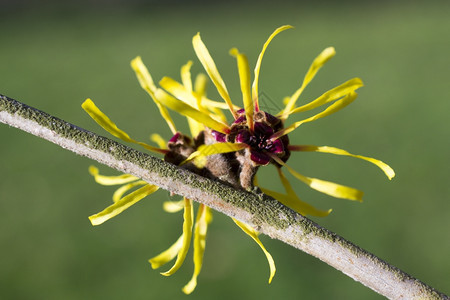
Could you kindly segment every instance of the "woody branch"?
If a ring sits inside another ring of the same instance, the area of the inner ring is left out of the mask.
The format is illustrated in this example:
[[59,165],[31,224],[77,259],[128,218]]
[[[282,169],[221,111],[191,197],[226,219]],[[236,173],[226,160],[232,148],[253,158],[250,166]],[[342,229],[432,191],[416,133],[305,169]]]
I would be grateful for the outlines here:
[[225,185],[219,182],[202,177],[147,154],[142,153],[129,147],[76,126],[2,95],[0,95],[0,122],[15,127],[52,142],[64,148],[97,161],[119,171],[133,175],[169,191],[204,204],[216,210],[250,225],[260,232],[286,243],[316,257],[382,295],[392,299],[449,299],[448,297],[370,253],[286,207],[274,199],[257,191],[252,193]]

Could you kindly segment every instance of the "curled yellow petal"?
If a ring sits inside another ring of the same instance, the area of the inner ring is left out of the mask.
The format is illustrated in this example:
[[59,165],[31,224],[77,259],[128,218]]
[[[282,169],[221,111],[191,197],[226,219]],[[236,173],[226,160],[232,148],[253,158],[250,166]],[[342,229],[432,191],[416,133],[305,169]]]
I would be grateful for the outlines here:
[[160,273],[165,276],[171,276],[180,268],[184,261],[187,253],[189,249],[192,236],[193,215],[193,211],[192,200],[186,199],[185,197],[184,201],[185,205],[184,206],[184,219],[183,226],[182,243],[181,247],[178,252],[176,260],[172,268],[165,272]]
[[224,143],[218,143],[207,145],[201,145],[198,150],[192,153],[183,163],[184,164],[190,161],[195,160],[195,164],[200,168],[204,167],[206,163],[205,157],[216,154],[233,152],[241,150],[247,147],[246,144],[242,143],[222,142]]
[[335,183],[315,178],[307,177],[297,172],[287,165],[280,159],[275,155],[271,155],[272,159],[273,159],[282,166],[286,167],[289,172],[295,177],[306,184],[311,188],[328,195],[338,198],[346,199],[351,200],[362,201],[363,192],[359,190],[349,187]]
[[190,70],[193,63],[192,61],[188,61],[185,65],[182,66],[181,71],[181,76],[182,82],[185,88],[190,92],[192,92],[192,83],[191,74]]
[[117,202],[121,199],[123,195],[131,189],[137,186],[145,185],[148,183],[142,180],[141,180],[130,183],[126,184],[117,189],[114,193],[112,198],[113,200],[113,202]]
[[236,48],[230,49],[230,54],[236,57],[237,61],[240,80],[241,91],[243,97],[243,101],[247,123],[252,132],[254,128],[253,118],[254,108],[254,104],[252,98],[250,84],[250,70],[248,60],[246,56],[238,51]]
[[175,257],[179,252],[183,244],[183,240],[184,236],[182,234],[175,243],[169,247],[169,248],[158,255],[150,259],[149,259],[152,269],[156,269],[167,263],[173,259],[175,258]]
[[155,133],[150,135],[150,140],[154,142],[162,149],[166,149],[167,147],[167,143],[161,136],[161,135]]
[[124,141],[133,143],[138,144],[149,150],[153,152],[165,154],[168,151],[154,147],[142,142],[139,142],[129,137],[127,133],[117,127],[116,124],[109,119],[94,103],[91,99],[88,99],[83,102],[82,107],[91,117],[94,121],[111,134]]
[[[161,88],[162,87],[173,95],[178,99],[186,103],[196,109],[198,109],[197,100],[192,91],[192,82],[190,91],[183,85],[172,79],[173,78],[165,77],[160,81]],[[188,122],[192,137],[196,137],[200,132],[204,130],[204,125],[189,117],[187,117]]]
[[[217,119],[226,123],[226,117],[225,119],[223,113],[218,114],[217,116],[216,112],[221,110],[216,109],[212,109],[206,105],[205,105],[204,101],[206,98],[206,90],[208,81],[208,77],[204,74],[201,73],[197,75],[197,76],[194,83],[194,94],[196,97],[197,103],[197,107],[203,112],[208,112],[209,109],[211,111],[219,118]],[[228,109],[227,103],[219,102],[218,103],[225,105],[225,109]]]
[[113,135],[127,142],[134,142],[127,133],[117,127],[115,123],[110,120],[94,103],[91,99],[88,98],[83,102],[82,107],[91,117],[92,119],[107,131]]
[[162,90],[158,89],[155,94],[155,96],[159,102],[170,109],[175,111],[184,116],[189,117],[202,124],[212,129],[224,133],[228,133],[230,128],[226,125],[214,119],[208,115],[181,101],[171,96]]
[[328,116],[342,109],[351,103],[355,100],[357,96],[357,92],[352,92],[343,98],[335,102],[329,106],[323,111],[313,116],[303,120],[298,121],[283,129],[275,133],[271,137],[271,139],[274,140],[278,138],[291,132],[301,125],[308,122],[314,121],[321,118]]
[[192,39],[194,49],[198,58],[217,89],[222,98],[224,99],[227,104],[230,111],[235,119],[238,117],[233,107],[233,105],[225,84],[217,69],[217,68],[208,50],[202,41],[199,32]]
[[251,227],[246,224],[239,221],[233,218],[232,218],[235,223],[248,235],[258,244],[265,254],[269,264],[270,269],[269,284],[270,284],[275,274],[276,270],[275,264],[273,259],[271,255],[265,248],[261,241],[259,240],[258,235],[259,233]]
[[210,208],[204,205],[205,204],[200,204],[198,210],[196,222],[194,230],[194,243],[193,241],[194,253],[193,257],[194,265],[194,272],[192,277],[190,281],[184,286],[182,290],[185,294],[189,294],[193,292],[197,284],[197,278],[201,270],[203,262],[203,257],[205,249],[206,243],[206,237],[207,233],[208,225],[211,219],[210,214]]
[[[206,94],[207,82],[207,77],[205,74],[201,73],[199,73],[196,77],[194,84],[194,90],[198,95],[205,96]],[[222,101],[221,103],[223,103]]]
[[305,216],[308,215],[320,217],[324,217],[328,215],[332,210],[330,209],[326,211],[320,210],[309,204],[301,200],[296,194],[288,180],[282,172],[281,168],[277,168],[280,179],[288,195],[286,195],[260,187],[263,192],[279,201],[284,205]]
[[97,214],[90,216],[89,219],[93,225],[99,225],[108,220],[116,216],[145,197],[155,192],[158,188],[157,186],[149,184],[129,194]]
[[259,187],[262,192],[272,197],[284,205],[299,213],[304,216],[326,217],[331,213],[332,209],[326,211],[320,210],[309,204],[301,200],[297,197],[293,197],[289,195],[287,195],[274,191],[261,187]]
[[359,88],[363,86],[363,82],[358,78],[354,78],[349,80],[342,84],[326,92],[316,99],[304,105],[299,107],[292,110],[289,114],[292,114],[302,112],[313,109],[322,105],[336,100],[349,94]]
[[159,82],[160,86],[170,93],[178,99],[184,102],[197,109],[198,109],[197,105],[197,101],[193,93],[186,88],[186,87],[175,80],[169,77],[165,76]]
[[286,120],[289,115],[288,113],[295,107],[296,102],[303,91],[310,82],[315,76],[321,67],[330,59],[335,55],[335,49],[332,47],[328,47],[321,52],[314,60],[306,74],[303,81],[301,86],[291,97],[289,101],[284,110],[282,118]]
[[94,178],[96,182],[102,185],[118,185],[128,183],[140,179],[136,177],[128,174],[124,174],[116,176],[110,176],[100,175],[99,173],[99,169],[96,167],[91,165],[89,168],[89,172]]
[[338,155],[348,156],[357,158],[368,161],[380,168],[390,180],[395,176],[395,172],[390,166],[383,162],[379,160],[369,157],[358,155],[352,154],[345,150],[334,147],[325,146],[303,145],[290,145],[288,150],[295,151],[302,151],[315,152],[328,153]]
[[164,211],[171,213],[174,213],[180,211],[184,208],[184,198],[183,200],[177,201],[166,201],[163,203],[163,207]]
[[258,57],[258,58],[254,71],[254,80],[252,86],[252,97],[254,101],[254,106],[256,111],[260,110],[259,109],[258,98],[258,84],[260,71],[262,60],[263,57],[268,46],[274,37],[280,33],[281,32],[288,29],[292,28],[294,27],[289,25],[285,25],[278,28],[272,33],[264,44],[262,49]]
[[168,125],[174,135],[177,131],[175,125],[173,121],[166,108],[159,103],[154,96],[155,91],[156,92],[157,88],[154,83],[152,78],[146,67],[143,63],[141,57],[138,56],[131,61],[131,66],[135,72],[139,82],[141,86],[151,97],[157,106],[159,110],[161,115]]

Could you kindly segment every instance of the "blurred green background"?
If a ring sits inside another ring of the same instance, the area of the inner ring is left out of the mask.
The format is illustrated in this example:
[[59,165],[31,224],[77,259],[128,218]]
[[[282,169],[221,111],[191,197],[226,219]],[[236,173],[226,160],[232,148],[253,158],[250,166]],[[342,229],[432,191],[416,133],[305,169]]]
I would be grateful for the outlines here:
[[[353,77],[361,77],[365,83],[356,102],[337,114],[303,126],[290,135],[294,144],[331,145],[384,160],[396,170],[398,176],[390,183],[375,166],[354,159],[315,153],[295,153],[289,163],[302,174],[334,181],[362,189],[366,195],[363,204],[323,196],[292,180],[301,198],[323,209],[334,208],[329,217],[315,221],[443,292],[450,293],[450,257],[449,150],[450,6],[448,1],[315,2],[252,2],[232,1],[227,4],[207,1],[193,3],[154,1],[100,1],[62,2],[0,1],[0,92],[87,129],[106,135],[82,110],[80,104],[89,96],[123,129],[139,140],[147,140],[150,133],[157,132],[169,138],[170,132],[146,94],[141,90],[129,65],[131,59],[140,54],[156,80],[165,75],[179,78],[179,67],[191,58],[195,74],[202,70],[191,46],[191,37],[200,30],[236,103],[241,101],[235,60],[227,52],[234,45],[247,54],[253,66],[264,41],[276,27],[288,23],[296,27],[279,35],[270,46],[263,62],[260,87],[269,103],[275,105],[298,88],[311,60],[325,47],[334,46],[338,54],[319,73],[301,99],[306,101]],[[97,185],[86,171],[92,162],[30,135],[2,124],[0,128],[0,299],[185,299],[180,289],[190,278],[193,269],[191,254],[177,274],[167,279],[152,269],[147,260],[173,243],[181,232],[181,216],[163,213],[160,205],[170,197],[166,191],[159,191],[109,222],[93,228],[86,217],[108,206],[114,189]],[[197,289],[189,298],[198,299],[378,299],[382,297],[318,260],[277,241],[261,237],[277,263],[277,273],[271,285],[267,284],[268,266],[262,252],[229,218],[217,213],[209,231],[204,265]],[[271,180],[275,169],[267,168],[260,177],[265,186],[281,190],[280,184]],[[217,99],[217,92],[210,85],[209,96]],[[117,174],[112,170],[100,166],[104,174]],[[186,123],[177,117],[177,122],[186,128]]]

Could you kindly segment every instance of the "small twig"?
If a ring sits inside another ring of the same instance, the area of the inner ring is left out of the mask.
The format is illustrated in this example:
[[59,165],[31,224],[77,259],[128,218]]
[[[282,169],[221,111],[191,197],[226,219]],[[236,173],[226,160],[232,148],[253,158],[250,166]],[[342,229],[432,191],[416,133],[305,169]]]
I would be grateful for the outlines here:
[[78,127],[7,97],[0,95],[0,121],[50,141],[78,154],[90,158],[115,169],[138,177],[162,188],[202,203],[229,216],[251,225],[257,230],[271,237],[282,241],[320,259],[382,295],[392,299],[449,299],[448,297],[386,262],[286,207],[267,195],[238,190],[218,182],[194,174],[164,161]]

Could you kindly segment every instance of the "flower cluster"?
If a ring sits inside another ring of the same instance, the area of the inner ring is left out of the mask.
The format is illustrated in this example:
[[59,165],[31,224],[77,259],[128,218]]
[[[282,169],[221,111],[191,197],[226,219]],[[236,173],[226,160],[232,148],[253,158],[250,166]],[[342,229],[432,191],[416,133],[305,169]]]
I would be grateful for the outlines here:
[[[191,60],[181,68],[181,83],[167,76],[162,79],[157,87],[140,57],[135,58],[131,64],[143,89],[150,95],[173,134],[167,143],[159,134],[152,134],[151,138],[156,147],[134,140],[111,120],[88,98],[81,106],[95,121],[111,134],[127,142],[138,144],[150,151],[164,155],[164,160],[203,176],[217,179],[233,186],[251,191],[256,186],[285,205],[304,215],[327,216],[332,210],[322,211],[303,201],[298,197],[284,173],[283,168],[311,188],[334,197],[362,201],[362,192],[356,189],[327,181],[302,175],[286,164],[292,152],[309,151],[349,156],[369,161],[377,166],[391,179],[396,174],[387,164],[373,158],[352,154],[336,147],[305,145],[290,145],[288,134],[301,125],[327,116],[344,108],[358,97],[355,91],[363,85],[359,78],[353,78],[326,92],[308,103],[297,107],[297,101],[304,90],[323,65],[336,54],[333,47],[327,48],[315,58],[306,74],[300,87],[290,96],[285,98],[285,108],[275,116],[259,109],[258,82],[262,59],[269,44],[274,37],[292,26],[282,26],[274,31],[265,43],[256,63],[252,84],[248,58],[234,47],[229,53],[236,58],[243,100],[243,109],[232,102],[226,86],[208,50],[198,34],[193,37],[193,46],[196,54],[223,101],[210,100],[206,95],[207,75],[200,74],[192,81],[190,69],[192,65]],[[177,241],[165,251],[150,260],[152,267],[157,268],[176,258],[174,265],[167,271],[160,274],[167,276],[174,274],[182,264],[188,252],[193,237],[194,275],[182,291],[188,295],[195,289],[202,264],[208,226],[212,219],[210,207],[200,204],[194,221],[193,201],[185,198],[180,201],[165,201],[163,208],[168,212],[184,211],[183,232]],[[90,172],[98,183],[105,185],[120,185],[112,197],[114,203],[101,212],[89,217],[93,225],[98,225],[119,214],[145,197],[155,192],[159,188],[131,175],[107,176],[100,175],[98,169],[91,165]],[[274,165],[285,190],[285,194],[258,186],[255,174],[260,166]],[[233,218],[235,223],[259,245],[267,257],[270,268],[269,284],[275,273],[274,261],[259,239],[257,230]],[[168,109],[176,112],[186,117],[190,128],[190,136],[177,131]],[[291,115],[317,108],[325,105],[325,109],[314,115],[286,126],[286,121]],[[234,119],[231,124],[227,123],[224,111],[229,111]]]

